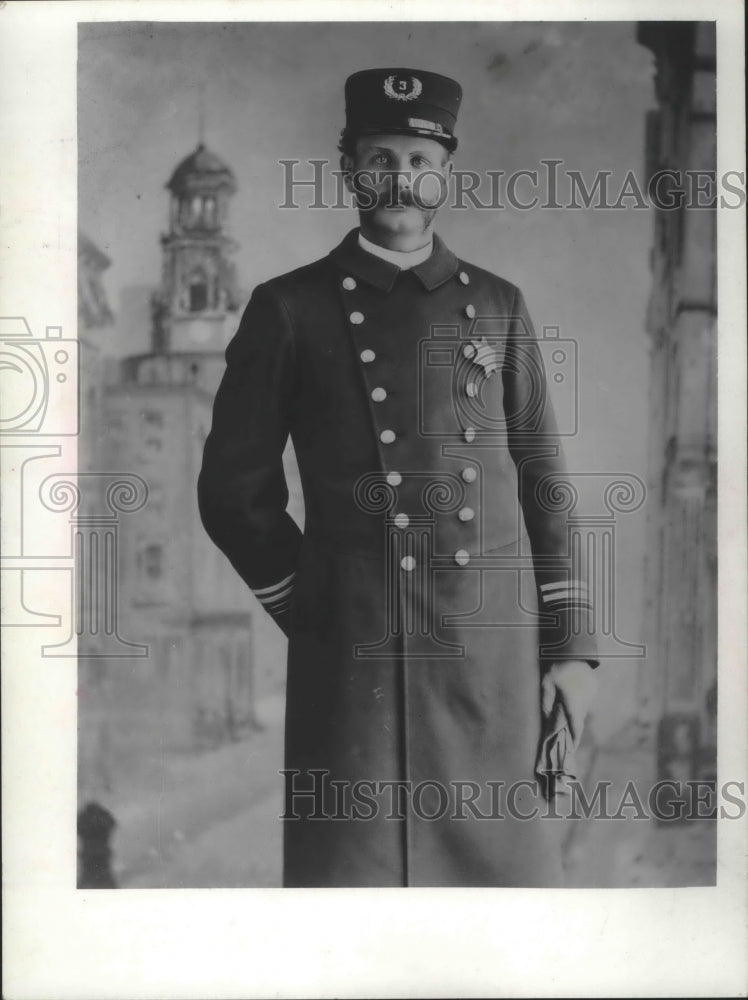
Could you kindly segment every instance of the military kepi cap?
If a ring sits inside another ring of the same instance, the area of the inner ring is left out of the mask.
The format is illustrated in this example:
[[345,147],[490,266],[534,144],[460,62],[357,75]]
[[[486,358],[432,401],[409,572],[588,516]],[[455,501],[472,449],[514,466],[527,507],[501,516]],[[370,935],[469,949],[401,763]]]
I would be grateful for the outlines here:
[[361,135],[383,133],[422,135],[440,142],[453,152],[458,144],[454,132],[462,94],[462,87],[454,80],[436,73],[403,68],[384,68],[360,71],[350,76],[345,83],[346,121],[342,136],[346,139],[354,139]]

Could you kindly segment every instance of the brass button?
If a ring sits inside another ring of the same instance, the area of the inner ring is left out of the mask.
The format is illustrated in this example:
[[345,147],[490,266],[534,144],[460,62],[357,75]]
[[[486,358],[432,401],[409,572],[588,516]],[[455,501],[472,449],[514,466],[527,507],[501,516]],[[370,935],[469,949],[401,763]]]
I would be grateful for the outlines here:
[[387,397],[387,393],[385,389],[381,387],[377,387],[372,390],[371,395],[372,400],[376,402],[380,402],[384,401]]
[[403,570],[407,572],[413,571],[416,565],[416,561],[414,557],[409,555],[402,558],[400,564]]
[[399,528],[405,528],[409,526],[410,520],[408,515],[404,513],[399,513],[395,516],[394,521],[395,525]]
[[350,319],[351,324],[358,325],[364,322],[364,316],[361,312],[355,311],[350,314],[349,320]]
[[460,282],[464,285],[469,285],[470,281],[469,275],[464,271],[459,272],[459,278]]
[[467,467],[462,470],[461,476],[463,480],[468,483],[471,483],[475,481],[477,477],[477,470],[473,467]]
[[370,363],[374,361],[376,357],[375,352],[369,349],[366,349],[361,352],[360,357],[363,363]]
[[390,429],[384,429],[380,434],[380,441],[385,444],[389,444],[394,442],[396,438],[395,432]]
[[465,549],[460,549],[455,552],[454,557],[456,563],[461,566],[464,566],[468,564],[470,559],[469,553]]
[[342,284],[343,288],[348,291],[354,290],[357,286],[355,279],[349,276],[348,276],[343,279]]
[[461,522],[467,522],[471,521],[474,517],[474,510],[469,507],[464,507],[459,511],[458,516]]
[[468,304],[465,308],[465,314],[469,319],[473,319],[476,314],[476,310],[473,304]]
[[391,486],[396,487],[400,485],[402,481],[402,475],[398,472],[391,472],[386,475],[386,480],[387,484]]
[[476,352],[476,348],[472,344],[468,344],[463,347],[463,356],[466,358],[472,358]]
[[464,430],[464,440],[468,443],[472,443],[474,440],[476,435],[475,428],[469,427]]

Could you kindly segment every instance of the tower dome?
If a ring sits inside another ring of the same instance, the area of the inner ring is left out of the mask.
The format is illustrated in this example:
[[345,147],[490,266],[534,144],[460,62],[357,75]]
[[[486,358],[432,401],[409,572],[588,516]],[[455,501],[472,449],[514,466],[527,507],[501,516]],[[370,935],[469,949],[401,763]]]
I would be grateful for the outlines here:
[[181,161],[174,171],[166,186],[174,195],[190,194],[196,191],[225,189],[230,193],[236,192],[236,183],[234,175],[230,168],[201,142],[191,154]]
[[227,220],[228,201],[237,189],[235,177],[231,169],[201,142],[192,153],[179,163],[165,186],[171,193],[171,217],[172,231],[216,231],[221,229]]

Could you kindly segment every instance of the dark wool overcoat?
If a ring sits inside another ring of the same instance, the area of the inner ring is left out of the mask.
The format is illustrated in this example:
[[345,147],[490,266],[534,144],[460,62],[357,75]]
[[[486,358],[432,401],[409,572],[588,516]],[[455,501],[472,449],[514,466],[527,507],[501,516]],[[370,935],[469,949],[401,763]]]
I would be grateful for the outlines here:
[[[558,434],[546,387],[546,368],[520,292],[513,284],[455,257],[437,236],[430,258],[407,271],[360,249],[355,229],[326,258],[257,286],[230,346],[198,487],[204,527],[289,638],[285,746],[284,884],[291,886],[546,886],[560,883],[559,821],[529,817],[540,802],[532,783],[541,734],[539,683],[544,661],[596,657],[584,581],[570,558],[566,517],[557,498],[564,472]],[[305,504],[304,532],[288,515],[282,455],[290,434],[297,457]]]

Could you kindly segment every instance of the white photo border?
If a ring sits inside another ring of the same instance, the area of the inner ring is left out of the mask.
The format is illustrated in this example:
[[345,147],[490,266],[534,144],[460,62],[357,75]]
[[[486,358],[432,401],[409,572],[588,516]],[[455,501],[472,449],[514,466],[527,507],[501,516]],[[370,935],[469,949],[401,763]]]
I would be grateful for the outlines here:
[[[76,662],[41,658],[39,632],[25,627],[3,636],[3,874],[5,986],[8,998],[120,998],[454,996],[697,996],[746,995],[746,820],[718,823],[718,885],[712,888],[585,890],[129,890],[85,892],[75,889],[76,823]],[[4,165],[2,312],[24,315],[35,332],[52,324],[76,331],[77,202],[76,95],[77,26],[79,21],[426,20],[716,20],[718,45],[718,170],[745,170],[743,10],[738,2],[528,0],[451,4],[438,0],[382,3],[365,0],[226,2],[46,2],[0,4],[0,156]],[[745,218],[743,212],[719,212],[719,773],[743,781],[746,773],[746,527],[745,482],[746,343]],[[49,572],[49,607],[63,609],[70,577]],[[3,496],[19,488],[19,470],[14,464],[4,469]],[[3,551],[11,551],[19,525],[7,516],[3,523]],[[75,468],[75,437],[62,445],[65,466]],[[66,524],[56,542],[62,552],[68,540]]]

